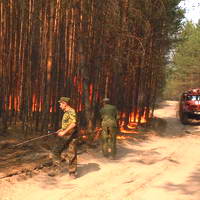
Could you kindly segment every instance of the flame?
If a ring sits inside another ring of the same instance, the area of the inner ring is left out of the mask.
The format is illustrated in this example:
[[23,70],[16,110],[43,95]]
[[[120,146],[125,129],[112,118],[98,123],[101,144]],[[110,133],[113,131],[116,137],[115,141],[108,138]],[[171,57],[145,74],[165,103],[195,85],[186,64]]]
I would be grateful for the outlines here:
[[82,105],[83,104],[79,103],[78,112],[82,111]]
[[11,95],[9,95],[8,105],[8,109],[10,110],[14,109],[16,111],[20,111],[19,101],[20,103],[19,99],[20,100],[19,96],[14,96],[13,99]]
[[37,106],[36,99],[36,95],[33,95],[32,100],[32,110],[33,112],[36,111],[36,104]]
[[[127,130],[124,128],[125,124],[125,121],[123,119],[125,118],[126,114],[127,113],[123,113],[121,114],[122,118],[122,121],[120,123],[120,131],[126,133],[137,133],[137,128],[139,121],[139,116],[138,111],[135,116],[134,112],[131,112],[129,116],[129,121],[127,127],[128,129],[132,129],[131,130]],[[140,118],[140,123],[146,123],[145,115],[145,111],[144,113]]]
[[89,86],[89,97],[90,103],[92,103],[93,89],[93,85],[91,83]]
[[[128,124],[126,128],[125,126],[125,122],[124,118],[126,117],[126,113],[121,113],[122,121],[120,123],[120,133],[124,134],[126,135],[121,135],[117,135],[117,139],[122,140],[124,140],[130,138],[134,139],[133,138],[132,136],[129,136],[132,134],[138,134],[138,126],[139,120],[141,125],[141,123],[146,123],[145,115],[145,111],[144,113],[140,118],[140,120],[139,119],[139,115],[137,111],[136,115],[134,112],[131,112],[129,116]],[[130,134],[128,135],[125,134]]]
[[[134,112],[132,112],[129,116],[129,124],[127,125],[129,129],[137,127],[137,125],[139,122],[139,115],[137,111],[136,116],[135,118],[134,115],[135,117]],[[146,123],[145,114],[145,113],[141,116],[140,121],[140,123]]]
[[[74,76],[72,80],[73,80],[73,84],[76,89],[77,95],[78,93],[78,103],[77,103],[75,108],[77,112],[81,112],[84,108],[84,104],[82,103],[83,89],[83,80],[80,74],[75,76]],[[13,94],[13,93],[9,95],[8,99],[5,99],[6,101],[5,105],[4,103],[5,109],[6,110],[13,110],[19,113],[22,99],[18,93],[17,94]],[[34,91],[28,99],[29,101],[31,97],[31,105],[29,104],[25,104],[28,105],[32,112],[42,112],[44,109],[44,101],[43,97],[39,96],[38,96]],[[99,98],[99,94],[98,91],[95,91],[94,86],[93,84],[89,84],[88,93],[89,91],[89,101],[91,105],[92,105],[94,98],[97,102]],[[53,97],[50,99],[49,106],[49,112],[55,112],[57,111],[57,107],[54,103],[55,99]],[[48,61],[48,70],[50,70],[50,65],[51,65],[50,61]],[[27,99],[24,100],[27,101]]]
[[[137,114],[135,115],[133,111],[129,116],[129,122],[126,128],[125,125],[125,120],[122,120],[125,118],[126,114],[127,113],[121,113],[121,117],[122,119],[120,123],[120,125],[119,132],[115,134],[117,134],[117,139],[122,140],[130,139],[134,140],[134,134],[139,134],[138,127],[139,120],[141,125],[141,123],[146,123],[145,114],[145,112],[140,118],[140,121],[139,119],[139,114]],[[93,141],[95,141],[99,139],[101,135],[101,128],[96,128],[94,131],[93,137]],[[81,138],[84,140],[86,140],[90,137],[87,134],[86,130],[81,130],[80,132]]]
[[117,135],[117,139],[122,140],[131,139],[135,139],[131,136],[123,135]]
[[88,136],[84,135],[83,134],[82,139],[83,139],[87,140]]
[[117,135],[117,139],[122,140],[123,140],[127,139],[127,136],[123,136]]
[[[119,127],[119,131],[117,134],[117,139],[122,139],[131,138],[130,134],[137,134],[138,132],[138,124],[145,123],[146,123],[145,115],[145,111],[142,116],[139,116],[140,111],[135,111],[137,112],[132,112],[128,115],[126,112],[120,113],[121,122],[120,120]],[[76,106],[76,108],[77,112],[81,112],[84,108],[84,104],[82,104],[83,86],[82,76],[78,75],[73,77],[73,82],[74,86],[77,90],[77,92],[79,96],[80,97]],[[32,112],[42,112],[44,109],[44,101],[42,97],[38,97],[36,94],[32,94],[32,105],[30,105],[32,110]],[[16,111],[20,111],[20,100],[21,100],[19,95],[14,96],[14,98],[11,94],[8,99],[8,106],[9,110],[13,109]],[[93,84],[90,84],[88,90],[89,88],[89,102],[92,104],[93,99],[98,100],[100,96],[98,92],[95,89]],[[58,111],[56,110],[57,106],[56,107],[53,101],[52,97],[50,101],[49,112],[54,112]],[[95,131],[93,139],[96,140],[100,137],[100,133],[101,131],[97,128]],[[81,137],[85,140],[87,140],[89,136],[85,132]],[[128,119],[128,125],[125,120],[125,119]],[[126,135],[120,135],[121,133],[124,134],[128,134]],[[47,64],[50,65],[51,63]]]

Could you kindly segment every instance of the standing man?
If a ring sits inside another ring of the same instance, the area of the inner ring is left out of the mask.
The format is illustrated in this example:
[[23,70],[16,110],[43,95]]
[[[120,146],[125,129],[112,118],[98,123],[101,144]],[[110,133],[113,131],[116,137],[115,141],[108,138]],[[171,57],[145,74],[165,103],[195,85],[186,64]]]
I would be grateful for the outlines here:
[[57,132],[58,137],[57,138],[58,140],[55,145],[53,149],[53,162],[56,166],[60,166],[61,158],[61,154],[65,149],[65,158],[68,162],[68,170],[70,178],[75,179],[77,174],[77,116],[75,110],[71,107],[69,105],[70,98],[66,97],[61,97],[59,101],[60,107],[64,112],[62,119],[62,123],[61,130],[60,128]]
[[103,101],[103,106],[100,111],[101,118],[102,120],[101,124],[102,128],[101,140],[102,148],[102,152],[105,157],[109,157],[110,154],[114,160],[115,159],[116,153],[116,135],[118,131],[118,127],[117,123],[118,117],[118,113],[117,108],[113,105],[109,104],[109,98],[104,98]]

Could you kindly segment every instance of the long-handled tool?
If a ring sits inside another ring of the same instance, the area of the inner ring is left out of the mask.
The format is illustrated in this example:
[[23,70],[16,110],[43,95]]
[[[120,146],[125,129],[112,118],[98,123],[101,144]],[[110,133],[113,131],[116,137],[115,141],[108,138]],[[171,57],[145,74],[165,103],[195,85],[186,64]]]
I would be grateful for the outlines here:
[[15,147],[28,143],[42,138],[47,137],[51,135],[57,134],[57,132],[52,132],[50,133],[49,133],[45,135],[40,136],[35,138],[30,139],[23,142],[19,143],[13,146]]

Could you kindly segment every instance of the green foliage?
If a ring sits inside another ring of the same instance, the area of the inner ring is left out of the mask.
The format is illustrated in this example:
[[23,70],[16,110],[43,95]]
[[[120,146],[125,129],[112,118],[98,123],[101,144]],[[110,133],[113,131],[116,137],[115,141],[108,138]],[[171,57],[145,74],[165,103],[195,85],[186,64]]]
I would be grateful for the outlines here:
[[173,65],[170,65],[167,72],[168,76],[167,89],[166,87],[165,96],[166,98],[170,98],[169,94],[173,94],[174,93],[176,99],[181,94],[179,93],[187,89],[199,87],[200,83],[200,30],[200,26],[196,25],[191,22],[187,22],[184,27],[184,28],[180,34],[180,41],[177,45],[175,49],[175,53],[173,57]]

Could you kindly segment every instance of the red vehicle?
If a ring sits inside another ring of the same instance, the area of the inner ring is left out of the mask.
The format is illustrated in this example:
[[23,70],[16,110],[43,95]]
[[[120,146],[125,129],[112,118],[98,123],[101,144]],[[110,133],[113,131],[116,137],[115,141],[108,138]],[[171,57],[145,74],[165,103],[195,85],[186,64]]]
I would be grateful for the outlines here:
[[179,107],[179,113],[180,121],[184,124],[188,124],[190,119],[200,120],[200,88],[195,88],[197,89],[192,89],[185,92],[181,95],[181,97]]

